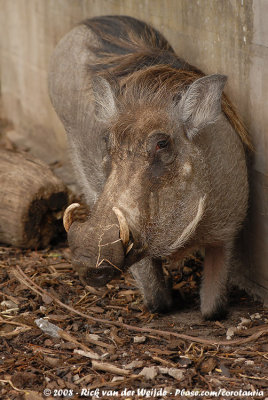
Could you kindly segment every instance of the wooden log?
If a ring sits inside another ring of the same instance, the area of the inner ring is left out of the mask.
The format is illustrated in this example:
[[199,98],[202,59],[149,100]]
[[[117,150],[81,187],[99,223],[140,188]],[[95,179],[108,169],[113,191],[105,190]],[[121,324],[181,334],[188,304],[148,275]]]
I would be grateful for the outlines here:
[[0,149],[0,242],[18,247],[27,248],[35,248],[46,247],[62,231],[62,218],[63,212],[68,203],[68,193],[66,188],[62,182],[53,174],[48,166],[41,161],[33,157],[26,153],[21,153]]

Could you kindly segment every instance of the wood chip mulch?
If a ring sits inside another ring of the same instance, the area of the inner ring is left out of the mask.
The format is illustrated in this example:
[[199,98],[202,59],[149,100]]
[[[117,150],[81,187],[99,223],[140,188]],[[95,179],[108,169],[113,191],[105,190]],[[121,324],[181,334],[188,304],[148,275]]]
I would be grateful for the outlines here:
[[[268,314],[262,305],[237,289],[232,289],[230,296],[230,313],[225,321],[204,322],[200,316],[198,292],[201,277],[202,263],[198,257],[187,259],[180,271],[176,268],[171,267],[174,283],[174,298],[178,305],[167,315],[150,314],[143,305],[141,296],[130,273],[100,289],[83,286],[71,267],[69,250],[62,245],[41,251],[25,251],[8,247],[0,247],[0,399],[30,400],[68,398],[112,399],[116,398],[133,399],[153,398],[166,399],[180,399],[196,398],[205,390],[208,394],[204,398],[214,398],[211,391],[227,390],[231,393],[218,398],[265,398],[268,394]],[[246,396],[247,391],[255,392],[255,396]],[[238,396],[232,393],[239,390],[244,392]],[[195,390],[195,396],[186,392]]]

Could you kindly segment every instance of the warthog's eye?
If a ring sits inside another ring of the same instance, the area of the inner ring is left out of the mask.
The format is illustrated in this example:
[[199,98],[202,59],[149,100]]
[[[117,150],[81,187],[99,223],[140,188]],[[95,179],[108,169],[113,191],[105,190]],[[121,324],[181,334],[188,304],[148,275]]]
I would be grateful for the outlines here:
[[173,156],[173,149],[171,136],[166,133],[162,132],[154,132],[148,137],[147,142],[147,150],[150,157],[151,162],[155,163],[156,162],[165,164],[169,162]]
[[[161,183],[159,179],[162,177],[167,175],[171,169],[167,167],[174,161],[176,154],[174,150],[174,144],[172,137],[166,133],[162,132],[153,132],[148,138],[147,145],[147,149],[149,157],[148,176],[151,183]],[[156,181],[153,180],[156,179]]]
[[163,149],[167,147],[169,143],[169,140],[167,139],[165,140],[161,140],[157,142],[156,147],[156,151]]

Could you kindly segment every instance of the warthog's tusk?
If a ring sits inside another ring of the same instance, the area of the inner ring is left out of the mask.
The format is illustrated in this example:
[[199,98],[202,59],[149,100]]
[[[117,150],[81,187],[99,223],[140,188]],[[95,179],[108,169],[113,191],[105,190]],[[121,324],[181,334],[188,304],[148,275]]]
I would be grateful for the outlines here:
[[134,242],[130,243],[126,250],[126,256],[128,254],[133,247],[134,243],[132,243]]
[[171,250],[175,250],[183,246],[190,238],[194,233],[196,229],[198,224],[202,218],[205,210],[206,195],[199,199],[199,201],[196,214],[194,218],[193,219],[183,231],[181,235],[170,247]]
[[115,214],[117,218],[119,223],[120,237],[124,246],[127,246],[129,242],[129,231],[128,224],[125,217],[121,211],[117,207],[113,207],[113,209],[112,209]]
[[63,224],[66,231],[67,232],[68,232],[73,221],[73,212],[76,208],[80,207],[80,204],[78,203],[73,203],[67,207],[64,213],[63,218]]

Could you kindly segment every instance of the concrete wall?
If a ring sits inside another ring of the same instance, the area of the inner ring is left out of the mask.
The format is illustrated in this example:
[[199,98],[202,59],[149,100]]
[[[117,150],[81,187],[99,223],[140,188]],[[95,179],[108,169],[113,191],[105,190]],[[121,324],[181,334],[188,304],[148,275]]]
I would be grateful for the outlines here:
[[4,115],[13,122],[17,134],[21,134],[22,142],[29,145],[33,153],[49,162],[64,160],[66,144],[62,127],[53,110],[48,99],[46,78],[50,55],[59,39],[76,23],[85,17],[107,14],[127,14],[150,22],[164,34],[178,53],[188,61],[202,69],[207,73],[225,73],[229,78],[226,91],[236,105],[249,129],[252,136],[256,150],[254,165],[252,172],[252,210],[246,247],[249,251],[246,258],[248,266],[242,274],[256,283],[255,291],[267,296],[268,288],[268,174],[268,114],[267,110],[268,88],[268,0],[0,0],[0,53],[1,91]]

